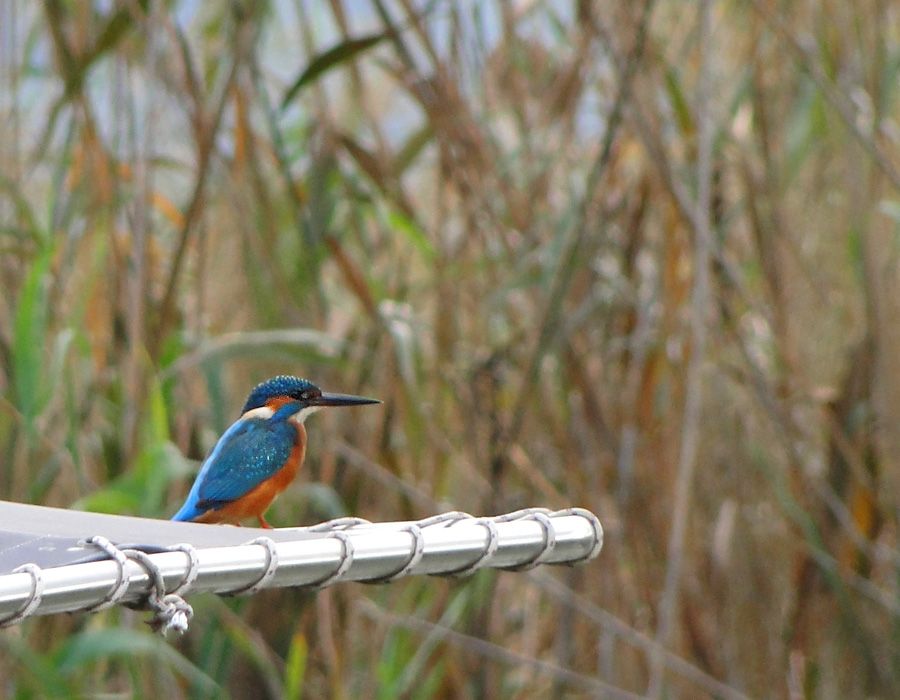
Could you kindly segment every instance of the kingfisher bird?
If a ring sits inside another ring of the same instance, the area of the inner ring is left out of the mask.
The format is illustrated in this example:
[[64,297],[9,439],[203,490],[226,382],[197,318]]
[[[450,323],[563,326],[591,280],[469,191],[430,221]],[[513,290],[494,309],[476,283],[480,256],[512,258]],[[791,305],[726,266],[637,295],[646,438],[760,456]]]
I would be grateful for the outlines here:
[[279,375],[260,384],[250,392],[239,418],[220,438],[203,464],[183,506],[171,519],[177,521],[239,524],[242,519],[256,517],[262,528],[272,528],[263,515],[274,500],[294,479],[304,459],[307,441],[304,421],[312,413],[325,406],[349,406],[382,403],[378,400],[352,395],[323,392],[310,381],[294,376]]

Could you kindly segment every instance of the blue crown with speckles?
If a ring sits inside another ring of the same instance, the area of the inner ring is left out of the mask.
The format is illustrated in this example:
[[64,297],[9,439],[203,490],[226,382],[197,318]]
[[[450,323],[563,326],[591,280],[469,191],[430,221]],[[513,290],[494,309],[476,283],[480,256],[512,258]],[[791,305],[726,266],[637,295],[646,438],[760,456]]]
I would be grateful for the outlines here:
[[316,385],[305,379],[287,375],[279,375],[259,384],[251,391],[241,413],[264,406],[270,399],[280,396],[286,396],[296,400],[301,400],[308,397],[322,394]]

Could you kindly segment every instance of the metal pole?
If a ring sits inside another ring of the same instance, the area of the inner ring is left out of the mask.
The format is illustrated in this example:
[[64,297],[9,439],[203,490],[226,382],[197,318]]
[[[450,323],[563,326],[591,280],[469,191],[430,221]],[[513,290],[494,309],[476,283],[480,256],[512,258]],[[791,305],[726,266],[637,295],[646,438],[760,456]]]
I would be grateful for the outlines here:
[[[303,586],[339,580],[370,581],[398,574],[451,574],[477,563],[491,568],[509,568],[524,565],[539,559],[539,563],[574,563],[596,555],[602,543],[602,531],[596,518],[586,511],[569,511],[511,520],[466,518],[439,522],[368,524],[318,534],[311,539],[309,528],[296,528],[298,540],[197,549],[197,576],[190,590],[225,593],[253,586],[267,569],[270,547],[277,557],[277,565],[263,587]],[[119,581],[119,564],[111,560],[40,569],[42,592],[38,606],[30,614],[47,614],[84,609],[102,602]],[[22,609],[32,599],[35,581],[32,574],[25,572],[0,576],[0,618]],[[190,558],[183,552],[165,552],[148,557],[164,576],[166,590],[176,589],[189,573]],[[152,583],[146,569],[130,558],[122,569],[128,588],[118,602],[138,602],[149,590]],[[346,569],[336,579],[330,578],[345,565]],[[280,537],[292,530],[278,530]]]

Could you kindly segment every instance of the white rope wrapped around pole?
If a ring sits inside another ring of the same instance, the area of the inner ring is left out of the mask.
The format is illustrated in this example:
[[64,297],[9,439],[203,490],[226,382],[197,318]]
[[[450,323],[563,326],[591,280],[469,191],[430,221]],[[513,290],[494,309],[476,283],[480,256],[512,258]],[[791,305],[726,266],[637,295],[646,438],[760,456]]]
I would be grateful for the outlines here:
[[[0,622],[17,623],[26,616],[99,609],[110,604],[138,604],[162,600],[167,595],[206,591],[220,594],[254,592],[262,588],[304,586],[315,588],[341,581],[384,583],[409,574],[450,575],[467,574],[484,567],[519,570],[542,564],[576,564],[596,557],[602,546],[602,529],[596,516],[586,510],[574,508],[553,512],[537,507],[491,518],[474,518],[464,513],[449,513],[417,522],[371,524],[357,518],[346,518],[310,528],[277,529],[278,541],[264,537],[236,546],[196,548],[179,544],[164,552],[151,554],[124,549],[103,560],[40,569],[34,567],[0,576]],[[83,533],[92,544],[106,540],[98,533]]]

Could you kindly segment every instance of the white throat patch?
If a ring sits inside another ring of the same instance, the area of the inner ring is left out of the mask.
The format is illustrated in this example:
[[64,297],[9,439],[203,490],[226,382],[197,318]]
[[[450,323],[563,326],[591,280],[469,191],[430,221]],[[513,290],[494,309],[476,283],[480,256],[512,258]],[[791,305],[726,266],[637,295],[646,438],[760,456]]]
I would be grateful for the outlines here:
[[298,424],[302,425],[306,419],[308,417],[319,410],[322,407],[316,406],[310,406],[302,409],[290,419]]

